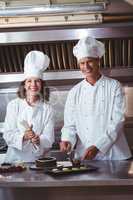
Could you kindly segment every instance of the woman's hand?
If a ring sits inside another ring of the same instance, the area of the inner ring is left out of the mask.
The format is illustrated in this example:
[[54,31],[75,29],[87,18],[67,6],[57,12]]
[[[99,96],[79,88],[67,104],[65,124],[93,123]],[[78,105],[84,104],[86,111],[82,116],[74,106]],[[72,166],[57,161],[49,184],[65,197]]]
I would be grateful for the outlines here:
[[82,160],[88,159],[86,160],[92,160],[94,157],[95,159],[95,157],[99,151],[99,149],[95,146],[93,145],[89,147],[85,152],[82,158]]
[[40,137],[38,135],[34,135],[34,136],[31,140],[32,143],[38,145],[40,145]]
[[26,130],[24,135],[23,140],[26,141],[30,140],[31,143],[38,145],[40,144],[40,137],[34,133],[34,131],[32,129],[32,124],[31,127],[27,130]]
[[30,128],[26,130],[24,135],[23,138],[24,141],[31,140],[34,136],[35,138],[35,134],[33,130],[32,129],[32,125]]

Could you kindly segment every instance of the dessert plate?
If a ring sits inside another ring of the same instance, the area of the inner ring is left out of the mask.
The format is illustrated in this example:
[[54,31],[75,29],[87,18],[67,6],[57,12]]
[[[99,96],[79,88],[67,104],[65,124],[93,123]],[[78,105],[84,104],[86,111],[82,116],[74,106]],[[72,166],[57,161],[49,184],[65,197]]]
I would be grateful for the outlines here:
[[54,168],[60,169],[64,167],[63,166],[59,164],[56,165],[58,166],[52,167],[39,167],[35,165],[37,164],[34,164],[30,166],[29,169],[39,171],[46,171],[44,170],[48,171],[46,170],[52,170]]

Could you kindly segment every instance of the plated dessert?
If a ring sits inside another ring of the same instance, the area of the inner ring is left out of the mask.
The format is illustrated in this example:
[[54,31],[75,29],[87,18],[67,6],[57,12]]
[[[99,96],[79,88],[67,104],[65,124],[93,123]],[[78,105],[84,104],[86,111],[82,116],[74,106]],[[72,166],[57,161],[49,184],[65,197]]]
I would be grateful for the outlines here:
[[35,161],[36,166],[39,167],[52,167],[56,166],[56,158],[54,157],[42,157],[38,159]]
[[0,166],[0,173],[16,172],[21,172],[25,170],[26,170],[26,166],[22,164],[16,164],[6,163],[2,163]]
[[57,162],[55,157],[42,157],[38,159],[37,159],[34,164],[30,166],[30,169],[33,170],[44,170],[44,171],[48,169],[54,169],[52,168],[57,167]]
[[87,166],[81,163],[80,160],[73,160],[73,162],[68,161],[68,163],[66,162],[65,161],[63,165],[63,162],[60,163],[62,163],[62,167],[59,168],[57,167],[47,170],[47,173],[51,175],[60,175],[75,174],[87,172],[91,172],[94,171],[98,169],[97,167],[91,165],[87,165]]

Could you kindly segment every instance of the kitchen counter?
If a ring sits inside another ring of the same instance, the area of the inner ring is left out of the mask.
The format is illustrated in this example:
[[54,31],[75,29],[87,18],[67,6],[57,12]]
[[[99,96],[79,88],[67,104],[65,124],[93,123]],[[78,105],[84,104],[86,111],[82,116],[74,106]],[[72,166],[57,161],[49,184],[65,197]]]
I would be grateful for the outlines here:
[[10,173],[2,174],[0,175],[4,175],[5,178],[0,178],[0,187],[57,187],[78,186],[90,186],[113,185],[128,185],[133,185],[133,175],[129,174],[128,173],[130,167],[133,162],[131,161],[92,161],[88,162],[88,163],[99,168],[97,169],[99,170],[92,172],[87,172],[83,174],[78,174],[58,176],[54,177],[50,175],[46,174],[42,171],[40,171],[30,170],[27,166],[27,170],[23,172],[15,173]]
[[[0,194],[3,195],[0,199],[4,200],[5,199],[9,199],[13,200],[20,199],[18,200],[24,199],[33,200],[39,197],[40,200],[45,196],[49,199],[53,200],[60,199],[66,200],[68,199],[81,200],[88,199],[88,194],[91,200],[95,199],[99,199],[103,200],[106,199],[111,200],[113,194],[113,199],[119,198],[128,200],[133,199],[133,172],[132,168],[133,162],[131,161],[92,161],[88,163],[98,167],[98,170],[93,172],[89,172],[82,174],[65,175],[56,177],[46,174],[40,171],[33,171],[28,168],[26,171],[19,173],[12,173],[4,174],[4,177],[0,177],[0,186],[1,190]],[[128,172],[131,171],[131,174]]]

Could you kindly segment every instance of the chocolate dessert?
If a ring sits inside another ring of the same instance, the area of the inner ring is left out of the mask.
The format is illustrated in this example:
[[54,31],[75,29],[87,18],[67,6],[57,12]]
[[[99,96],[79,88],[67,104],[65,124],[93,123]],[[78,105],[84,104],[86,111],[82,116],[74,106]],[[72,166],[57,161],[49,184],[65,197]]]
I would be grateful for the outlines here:
[[36,166],[39,167],[45,167],[43,168],[50,167],[55,167],[56,165],[56,158],[54,157],[42,157],[44,158],[40,158],[35,161]]
[[73,167],[80,167],[81,165],[81,161],[77,159],[73,159],[72,162]]
[[6,163],[2,163],[0,166],[0,173],[15,172],[21,172],[27,169],[26,168],[24,165],[16,164]]

